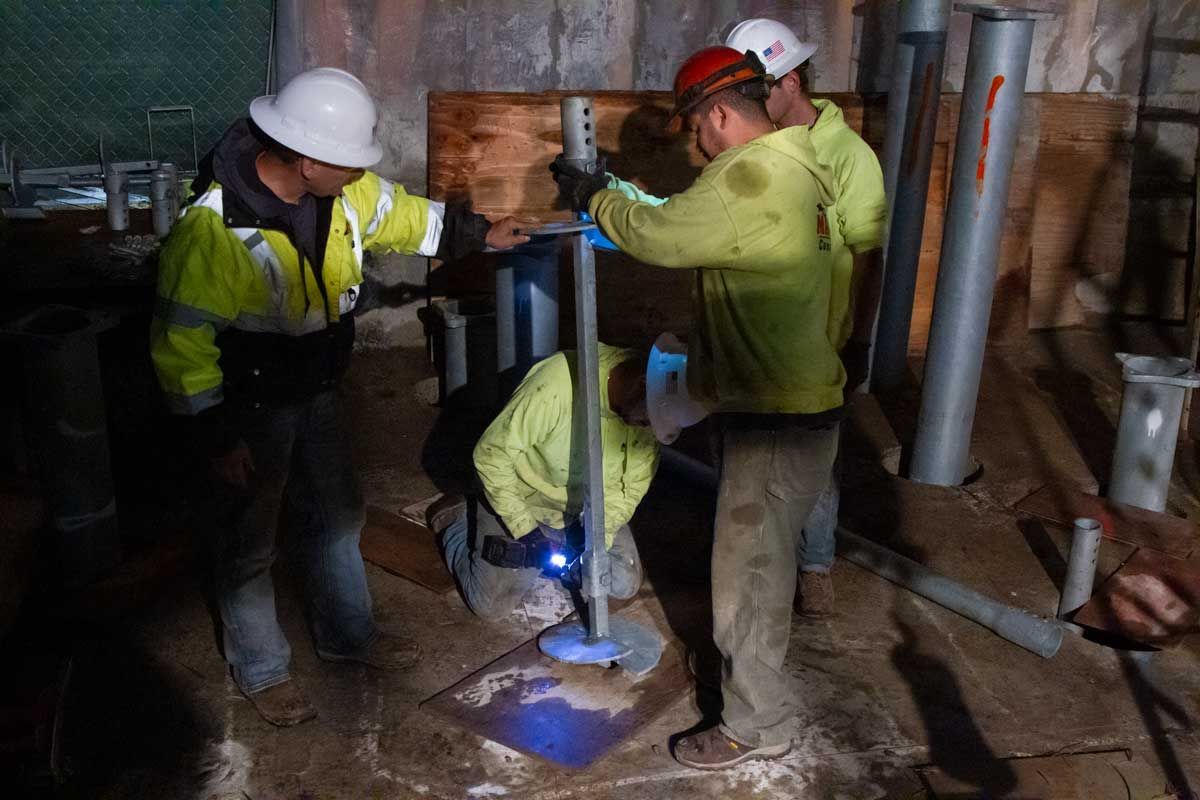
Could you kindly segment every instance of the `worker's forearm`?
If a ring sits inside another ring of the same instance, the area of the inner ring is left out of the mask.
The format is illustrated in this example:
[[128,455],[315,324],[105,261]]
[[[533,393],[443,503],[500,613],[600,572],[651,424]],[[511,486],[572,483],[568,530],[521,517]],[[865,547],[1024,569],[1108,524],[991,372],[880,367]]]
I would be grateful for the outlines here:
[[854,322],[850,339],[861,342],[870,341],[877,314],[882,289],[883,273],[882,250],[877,248],[872,250],[854,255],[851,282],[851,288],[854,312]]

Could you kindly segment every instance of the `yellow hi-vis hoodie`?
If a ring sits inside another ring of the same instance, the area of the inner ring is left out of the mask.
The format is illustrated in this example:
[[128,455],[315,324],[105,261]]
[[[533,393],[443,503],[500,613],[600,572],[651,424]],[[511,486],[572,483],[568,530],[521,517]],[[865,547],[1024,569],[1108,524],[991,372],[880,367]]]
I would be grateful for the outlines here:
[[[558,353],[534,365],[496,419],[489,426],[473,450],[474,465],[487,499],[514,537],[520,538],[542,523],[561,530],[576,520],[582,511],[587,454],[581,447],[572,449],[573,425],[582,431],[583,421],[573,419],[576,353],[570,351]],[[644,353],[600,344],[601,430],[604,482],[604,509],[606,545],[611,546],[615,532],[629,521],[649,486],[659,460],[658,444],[650,428],[628,425],[609,407],[607,387],[611,369],[632,357],[644,361]],[[585,438],[576,431],[574,440],[581,444]]]
[[834,245],[827,212],[836,202],[836,184],[830,170],[819,162],[807,131],[775,131],[719,154],[690,188],[658,205],[629,196],[620,186],[595,193],[588,209],[603,231],[621,250],[644,263],[666,267],[698,267],[689,343],[688,391],[718,412],[786,413],[818,413],[841,406],[845,373],[828,331]]
[[[840,232],[844,247],[835,247],[835,259],[829,323],[829,334],[839,352],[853,332],[853,302],[851,282],[854,256],[882,247],[886,227],[887,207],[880,164],[872,148],[846,124],[842,110],[830,100],[813,100],[819,112],[818,118],[808,130],[819,159],[831,169],[838,186],[838,196],[834,211],[835,232]],[[795,126],[792,130],[803,132],[805,127]]]

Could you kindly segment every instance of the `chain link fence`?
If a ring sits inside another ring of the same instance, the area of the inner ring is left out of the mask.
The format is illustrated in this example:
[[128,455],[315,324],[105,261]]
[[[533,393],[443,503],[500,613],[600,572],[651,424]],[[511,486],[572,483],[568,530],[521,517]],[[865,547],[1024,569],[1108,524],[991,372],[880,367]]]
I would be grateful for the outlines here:
[[[97,163],[101,138],[106,159],[122,161],[150,158],[146,108],[154,106],[189,106],[194,109],[197,146],[202,157],[233,120],[245,114],[249,100],[265,92],[272,0],[2,0],[0,10],[0,136],[27,168]],[[186,111],[152,114],[155,157],[177,162],[184,169],[193,169],[191,116]]]

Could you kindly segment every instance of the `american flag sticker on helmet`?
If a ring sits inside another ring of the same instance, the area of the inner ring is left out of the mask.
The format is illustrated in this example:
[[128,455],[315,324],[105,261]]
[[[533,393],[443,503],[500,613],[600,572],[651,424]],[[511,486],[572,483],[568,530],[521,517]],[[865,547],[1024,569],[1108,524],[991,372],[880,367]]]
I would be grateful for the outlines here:
[[772,61],[784,52],[784,48],[782,42],[777,39],[771,45],[764,49],[763,54],[767,62]]

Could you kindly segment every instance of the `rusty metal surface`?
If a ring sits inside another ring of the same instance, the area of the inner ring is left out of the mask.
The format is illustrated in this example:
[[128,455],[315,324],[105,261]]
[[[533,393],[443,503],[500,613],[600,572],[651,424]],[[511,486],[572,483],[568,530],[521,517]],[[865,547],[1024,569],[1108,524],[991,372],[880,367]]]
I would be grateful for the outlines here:
[[367,506],[367,523],[362,530],[360,548],[363,558],[390,573],[407,579],[436,593],[443,594],[455,590],[455,583],[438,550],[435,535],[425,526],[377,507]]
[[1064,486],[1048,485],[1016,504],[1015,509],[1070,528],[1076,518],[1089,517],[1101,521],[1104,537],[1130,544],[1159,551],[1178,558],[1187,558],[1195,547],[1196,527],[1192,522],[1171,515],[1114,502]]
[[1081,625],[1118,634],[1138,642],[1159,647],[1169,647],[1179,643],[1185,635],[1196,630],[1200,617],[1200,562],[1175,559],[1148,549],[1140,549],[1096,591],[1090,601],[1077,612],[1073,621]]
[[[421,708],[470,731],[528,755],[574,770],[588,767],[672,705],[693,686],[679,643],[669,644],[657,668],[640,678],[623,669],[563,664],[539,652],[536,640],[531,640],[422,703]],[[629,608],[629,616],[645,623],[650,617],[640,608]]]

